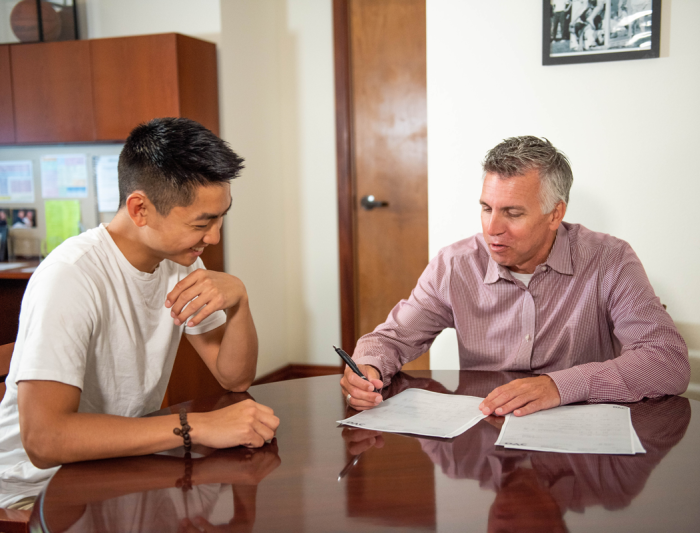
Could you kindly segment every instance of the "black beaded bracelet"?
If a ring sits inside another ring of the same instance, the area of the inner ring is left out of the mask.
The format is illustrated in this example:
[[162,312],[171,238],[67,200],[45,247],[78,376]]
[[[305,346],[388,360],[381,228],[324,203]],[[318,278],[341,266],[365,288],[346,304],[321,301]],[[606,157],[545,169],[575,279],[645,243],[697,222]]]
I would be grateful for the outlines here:
[[187,421],[187,414],[186,409],[182,408],[179,413],[181,428],[174,428],[173,433],[179,436],[183,437],[185,451],[188,452],[191,450],[191,441],[190,437],[189,432],[192,428]]

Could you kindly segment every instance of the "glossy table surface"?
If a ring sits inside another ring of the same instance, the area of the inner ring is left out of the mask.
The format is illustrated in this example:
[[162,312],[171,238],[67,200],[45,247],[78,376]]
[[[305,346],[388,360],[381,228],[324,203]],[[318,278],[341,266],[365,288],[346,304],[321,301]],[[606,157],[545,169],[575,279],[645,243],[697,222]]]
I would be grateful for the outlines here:
[[[338,376],[325,376],[255,386],[248,391],[254,399],[273,408],[281,421],[276,440],[260,449],[196,450],[193,459],[160,455],[79,463],[61,468],[37,501],[32,517],[33,531],[359,531],[621,531],[700,531],[700,402],[677,396],[631,404],[633,425],[648,453],[634,456],[564,454],[507,450],[493,445],[499,433],[497,420],[483,421],[453,440],[430,439],[341,428],[335,422],[353,413],[345,407],[338,385]],[[411,387],[483,397],[497,385],[524,375],[515,373],[440,371],[415,371],[398,375],[383,395],[389,396]],[[247,394],[229,394],[182,404],[191,411],[212,410],[246,398]],[[177,406],[154,414],[177,411]]]

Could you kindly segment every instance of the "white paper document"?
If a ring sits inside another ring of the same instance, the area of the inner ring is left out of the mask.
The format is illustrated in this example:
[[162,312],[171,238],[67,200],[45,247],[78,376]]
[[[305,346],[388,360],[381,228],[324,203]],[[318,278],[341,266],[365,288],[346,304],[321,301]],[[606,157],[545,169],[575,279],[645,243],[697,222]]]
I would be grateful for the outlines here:
[[118,176],[118,165],[119,155],[111,156],[99,156],[95,157],[95,171],[97,195],[98,207],[98,212],[116,212],[118,209],[119,199]]
[[403,433],[446,438],[456,437],[473,426],[485,417],[478,408],[483,398],[468,396],[445,394],[410,388],[382,402],[378,406],[338,422],[343,425],[386,432]]
[[631,423],[630,409],[625,406],[602,404],[596,405],[562,406],[520,417],[507,415],[496,444],[508,448],[567,453],[612,454],[625,454],[646,453]]
[[25,263],[9,262],[11,263],[0,263],[0,271],[15,269],[17,269],[25,266],[27,264]]
[[40,164],[41,171],[42,193],[43,198],[87,198],[87,186],[88,178],[87,173],[86,158],[85,154],[72,154],[70,155],[46,155],[41,157]]
[[28,160],[25,161],[0,161],[0,202],[31,203],[35,201],[32,161]]

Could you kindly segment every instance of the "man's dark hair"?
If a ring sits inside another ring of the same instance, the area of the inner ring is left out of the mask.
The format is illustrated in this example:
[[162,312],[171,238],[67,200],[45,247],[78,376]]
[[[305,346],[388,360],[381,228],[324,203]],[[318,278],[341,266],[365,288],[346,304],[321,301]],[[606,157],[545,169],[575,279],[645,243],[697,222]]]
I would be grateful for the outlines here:
[[237,177],[243,168],[243,159],[231,150],[228,144],[199,123],[185,118],[157,118],[136,127],[127,139],[118,161],[119,209],[124,206],[129,195],[138,190],[143,191],[161,215],[166,216],[174,206],[189,206],[195,199],[197,187],[225,183]]
[[482,166],[485,173],[495,173],[502,179],[508,179],[517,176],[521,176],[533,169],[538,170],[540,182],[540,202],[543,213],[550,213],[559,202],[569,204],[569,194],[573,181],[573,174],[568,160],[565,154],[553,146],[549,140],[533,136],[509,137],[488,152]]

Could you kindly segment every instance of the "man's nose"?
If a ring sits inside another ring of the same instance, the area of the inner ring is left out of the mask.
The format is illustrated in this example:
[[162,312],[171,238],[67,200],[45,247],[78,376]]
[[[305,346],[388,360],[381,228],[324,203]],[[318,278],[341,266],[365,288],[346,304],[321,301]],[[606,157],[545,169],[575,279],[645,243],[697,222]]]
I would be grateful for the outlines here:
[[220,240],[220,230],[222,221],[220,218],[216,223],[212,224],[210,228],[206,233],[203,239],[204,242],[209,245],[216,245]]
[[492,213],[489,217],[488,223],[486,228],[489,235],[499,235],[505,232],[505,222],[502,216],[496,213]]

